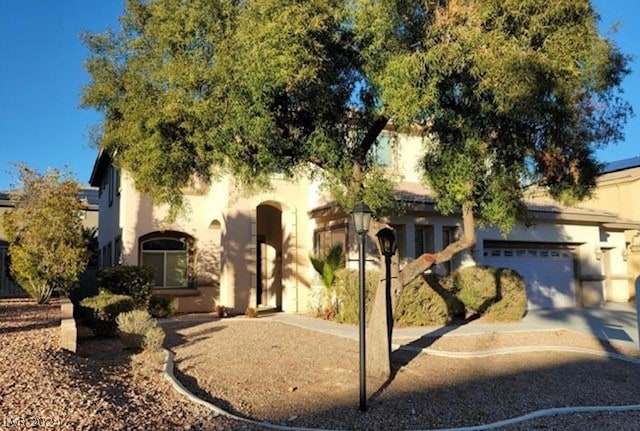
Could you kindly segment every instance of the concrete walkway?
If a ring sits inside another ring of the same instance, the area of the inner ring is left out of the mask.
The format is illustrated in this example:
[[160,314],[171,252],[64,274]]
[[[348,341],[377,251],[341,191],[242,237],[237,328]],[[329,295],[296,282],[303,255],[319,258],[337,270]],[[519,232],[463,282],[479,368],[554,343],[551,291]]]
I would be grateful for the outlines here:
[[[638,349],[638,322],[636,308],[631,304],[608,303],[602,308],[573,308],[557,310],[539,310],[529,311],[521,322],[515,323],[493,324],[485,324],[474,322],[463,325],[436,327],[399,328],[394,330],[394,339],[417,339],[424,336],[458,335],[483,333],[565,329],[571,331],[595,336],[602,340],[620,343]],[[358,326],[346,325],[301,315],[279,313],[264,318],[300,327],[354,339],[358,338]]]

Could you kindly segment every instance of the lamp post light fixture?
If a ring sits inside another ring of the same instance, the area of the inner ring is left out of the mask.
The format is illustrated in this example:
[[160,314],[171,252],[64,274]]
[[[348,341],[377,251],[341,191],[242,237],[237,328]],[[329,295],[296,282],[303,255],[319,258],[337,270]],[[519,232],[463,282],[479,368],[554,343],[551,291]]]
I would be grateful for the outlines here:
[[397,250],[397,245],[395,236],[392,230],[388,228],[383,228],[375,235],[377,236],[382,254],[387,258],[389,258],[394,255]]
[[365,203],[357,203],[354,207],[351,213],[355,230],[360,237],[359,246],[359,342],[360,348],[359,357],[360,389],[359,408],[361,412],[365,412],[367,408],[366,401],[366,353],[365,330],[366,321],[365,318],[365,241],[366,235],[369,229],[371,218],[371,210]]
[[380,247],[380,250],[385,259],[385,288],[384,297],[386,313],[386,322],[388,334],[388,338],[387,351],[390,356],[391,353],[391,344],[393,325],[393,319],[391,295],[391,280],[392,276],[391,265],[392,256],[396,253],[397,247],[396,237],[392,229],[384,228],[376,233]]

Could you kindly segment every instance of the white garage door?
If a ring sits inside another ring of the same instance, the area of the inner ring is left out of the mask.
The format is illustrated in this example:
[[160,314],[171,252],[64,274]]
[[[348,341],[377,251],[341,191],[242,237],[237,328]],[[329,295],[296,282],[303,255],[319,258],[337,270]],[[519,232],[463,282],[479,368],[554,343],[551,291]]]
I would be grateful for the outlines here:
[[484,263],[491,266],[514,269],[525,278],[528,303],[528,309],[541,309],[574,307],[576,303],[576,298],[574,286],[574,273],[573,256],[569,250],[557,249],[510,248],[485,248],[484,255]]

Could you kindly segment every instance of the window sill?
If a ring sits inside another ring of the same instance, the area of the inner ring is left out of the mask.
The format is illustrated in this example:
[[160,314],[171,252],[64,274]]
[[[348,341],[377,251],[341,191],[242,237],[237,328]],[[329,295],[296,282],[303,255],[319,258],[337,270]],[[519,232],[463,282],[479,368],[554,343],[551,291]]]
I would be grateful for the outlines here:
[[157,295],[163,296],[186,297],[194,297],[202,295],[200,291],[196,289],[186,288],[152,288],[152,294]]

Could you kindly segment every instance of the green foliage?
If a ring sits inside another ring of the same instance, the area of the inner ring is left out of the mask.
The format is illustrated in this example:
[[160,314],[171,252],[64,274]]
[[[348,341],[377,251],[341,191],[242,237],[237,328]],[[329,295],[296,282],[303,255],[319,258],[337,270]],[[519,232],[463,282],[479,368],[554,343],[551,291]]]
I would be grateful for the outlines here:
[[456,296],[451,277],[424,276],[416,279],[406,286],[399,299],[395,317],[395,324],[400,327],[407,326],[440,326],[452,323],[455,319],[464,318],[464,305]]
[[[437,194],[438,209],[448,215],[463,204],[470,205],[481,222],[499,225],[505,234],[523,214],[523,179],[546,186],[553,197],[567,203],[583,199],[594,185],[599,166],[594,157],[594,148],[622,139],[622,127],[631,112],[630,106],[620,98],[619,83],[627,73],[629,58],[620,53],[612,41],[598,34],[597,15],[588,0],[568,0],[551,4],[540,0],[472,0],[463,2],[435,2],[421,8],[414,2],[390,2],[384,5],[368,2],[359,10],[358,21],[364,40],[375,42],[364,48],[363,55],[372,65],[370,77],[380,91],[381,102],[400,128],[406,128],[420,118],[430,135],[423,161],[426,180]],[[419,30],[399,32],[401,28]],[[379,20],[384,13],[390,18]]]
[[176,209],[182,202],[182,190],[198,177],[208,180],[227,174],[254,191],[263,188],[274,171],[291,178],[320,170],[327,186],[346,211],[363,199],[379,217],[397,209],[391,193],[395,179],[377,165],[371,151],[380,128],[389,118],[398,131],[418,133],[427,139],[423,164],[426,181],[437,194],[439,209],[448,215],[464,204],[484,223],[497,224],[507,233],[524,213],[522,182],[538,181],[556,198],[570,203],[588,195],[599,167],[593,155],[594,148],[622,139],[622,127],[632,109],[620,98],[619,83],[628,72],[628,60],[610,40],[598,34],[597,15],[588,0],[567,0],[550,4],[545,0],[379,1],[374,0],[293,2],[286,0],[217,1],[129,0],[118,32],[83,36],[91,54],[85,65],[92,81],[83,90],[82,106],[99,110],[105,116],[99,146],[115,156],[116,163],[131,173],[139,190]]
[[342,244],[337,244],[330,247],[327,252],[325,257],[321,258],[310,256],[310,260],[314,268],[321,278],[323,284],[330,294],[335,278],[335,271],[342,266],[343,262]]
[[134,310],[117,315],[116,320],[119,336],[125,345],[130,349],[139,350],[143,348],[145,335],[148,331],[150,329],[157,326],[157,323],[146,310]]
[[17,166],[21,187],[11,194],[16,206],[12,210],[5,212],[2,217],[2,227],[9,241],[10,271],[13,278],[35,299],[40,303],[47,303],[54,290],[67,295],[77,285],[80,275],[86,267],[89,256],[86,242],[83,236],[82,222],[77,213],[83,209],[78,197],[78,183],[68,175],[53,168],[42,174],[21,164]]
[[[334,316],[335,321],[342,323],[354,324],[358,323],[359,307],[359,275],[357,270],[343,268],[336,271],[336,282],[335,287],[337,299],[337,309]],[[380,276],[379,271],[367,271],[365,277],[365,312],[367,323],[369,320],[373,301]]]
[[148,310],[152,317],[157,318],[164,318],[173,316],[177,310],[177,307],[175,298],[171,296],[161,295],[151,295],[149,302]]
[[134,300],[136,308],[143,309],[148,309],[151,293],[154,283],[154,273],[151,267],[117,265],[109,267],[102,267],[98,270],[97,277],[97,285],[100,290],[106,290],[112,293],[117,294],[128,295]]
[[526,310],[526,289],[524,279],[516,272],[509,269],[480,266],[474,266],[461,269],[453,275],[453,283],[458,294],[457,295],[467,309],[487,321],[510,322],[521,320]]
[[341,243],[329,248],[324,258],[318,258],[310,255],[309,258],[314,268],[319,275],[325,288],[325,297],[327,304],[324,311],[325,318],[331,318],[335,312],[336,306],[334,303],[334,295],[335,295],[333,287],[335,279],[335,274],[337,269],[343,266],[343,252]]
[[114,336],[117,328],[116,318],[119,314],[133,310],[135,307],[135,303],[131,297],[124,295],[118,295],[110,293],[106,291],[101,291],[98,295],[83,299],[80,304],[84,307],[91,309],[93,312],[93,317],[87,323],[94,333],[99,336]]
[[[480,317],[489,322],[513,322],[521,320],[526,310],[526,294],[524,281],[518,273],[508,269],[478,266],[461,269],[448,276],[425,275],[414,280],[406,286],[398,301],[394,324],[399,327],[418,326],[440,326],[461,321],[467,313],[472,313],[472,317]],[[337,273],[336,288],[339,306],[334,319],[339,322],[353,324],[358,323],[358,274],[356,270],[341,269]],[[367,292],[366,306],[369,313],[379,276],[377,271],[367,271]]]

